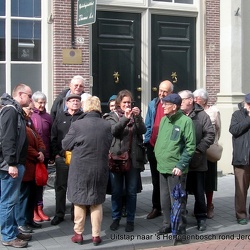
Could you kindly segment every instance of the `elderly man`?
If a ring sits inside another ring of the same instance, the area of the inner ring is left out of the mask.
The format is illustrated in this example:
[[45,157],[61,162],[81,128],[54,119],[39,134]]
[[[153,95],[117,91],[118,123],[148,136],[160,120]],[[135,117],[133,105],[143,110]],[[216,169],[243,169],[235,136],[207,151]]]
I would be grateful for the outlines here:
[[209,147],[214,142],[215,136],[215,132],[209,116],[200,105],[194,102],[194,97],[192,92],[188,90],[184,90],[178,93],[181,96],[182,100],[181,108],[186,115],[190,117],[193,121],[195,127],[196,139],[196,149],[189,166],[189,170],[187,178],[187,190],[194,194],[195,198],[194,212],[197,222],[197,230],[202,231],[206,230],[207,208],[205,198],[205,174],[208,169],[207,164],[206,151]]
[[[160,100],[169,94],[173,92],[173,85],[170,81],[166,80],[160,83],[159,88],[158,97],[155,98],[149,103],[145,121],[145,123],[147,130],[145,136],[144,142],[147,148],[147,155],[150,166],[153,187],[152,200],[152,211],[147,215],[147,219],[153,219],[161,215],[160,192],[159,172],[157,170],[157,164],[156,159],[154,153],[154,147],[158,133],[159,126],[161,119],[164,115],[164,112]],[[159,232],[160,234],[165,232]]]
[[55,159],[56,169],[55,192],[56,198],[56,213],[54,217],[51,222],[51,225],[57,225],[63,221],[64,219],[66,208],[66,199],[67,183],[69,166],[66,165],[65,160],[65,152],[62,148],[62,141],[67,133],[69,129],[71,124],[83,113],[81,109],[81,96],[76,94],[71,94],[66,97],[66,110],[60,113],[58,113],[53,123],[51,133],[51,141],[52,155]]
[[2,240],[2,244],[5,246],[10,246],[16,248],[22,248],[28,245],[27,241],[31,239],[32,235],[19,233],[15,215],[16,207],[19,201],[20,188],[25,169],[24,163],[25,165],[28,145],[26,134],[26,124],[23,112],[22,107],[28,107],[31,102],[32,92],[30,87],[24,84],[18,84],[13,90],[12,97],[6,93],[1,96],[1,102],[2,110],[1,108],[0,131],[1,138],[0,153],[0,202],[0,221]]
[[186,196],[180,197],[181,209],[179,223],[179,228],[171,228],[171,224],[170,219],[171,211],[174,201],[172,194],[174,187],[179,183],[181,184],[181,188],[185,193],[186,185],[186,179],[190,160],[195,150],[195,135],[194,126],[192,120],[183,114],[180,108],[182,100],[178,94],[170,94],[163,98],[162,99],[162,106],[164,109],[164,116],[161,120],[158,135],[155,146],[155,156],[157,160],[157,169],[160,173],[161,204],[163,213],[163,225],[159,232],[162,233],[170,233],[172,231],[176,230],[176,235],[184,237],[184,238],[180,238],[184,241],[186,233]]
[[63,111],[67,110],[65,102],[65,97],[66,97],[71,94],[75,94],[81,96],[84,92],[84,79],[82,76],[78,75],[77,75],[73,77],[69,85],[69,88],[66,89],[60,93],[58,97],[54,100],[50,113],[53,121],[58,113],[62,113]]

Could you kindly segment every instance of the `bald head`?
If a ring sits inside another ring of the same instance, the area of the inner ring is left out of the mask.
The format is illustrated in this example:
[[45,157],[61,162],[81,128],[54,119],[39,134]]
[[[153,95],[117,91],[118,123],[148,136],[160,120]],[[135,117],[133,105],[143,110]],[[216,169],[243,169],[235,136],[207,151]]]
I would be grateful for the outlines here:
[[167,80],[165,80],[161,82],[159,86],[158,98],[159,97],[161,99],[169,94],[171,94],[173,91],[174,87],[171,81]]

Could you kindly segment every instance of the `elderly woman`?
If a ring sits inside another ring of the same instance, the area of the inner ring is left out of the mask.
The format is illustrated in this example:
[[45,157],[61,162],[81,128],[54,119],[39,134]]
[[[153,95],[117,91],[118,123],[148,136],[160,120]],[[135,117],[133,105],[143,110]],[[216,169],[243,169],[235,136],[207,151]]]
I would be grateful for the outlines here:
[[109,228],[114,231],[118,229],[122,213],[122,199],[125,180],[126,207],[127,215],[127,221],[125,229],[126,232],[130,232],[134,231],[134,223],[137,198],[138,181],[140,177],[140,173],[144,168],[144,160],[145,158],[142,151],[142,135],[146,132],[146,128],[140,113],[140,109],[137,107],[131,107],[132,100],[133,100],[131,92],[127,90],[121,90],[118,94],[115,103],[115,110],[105,118],[110,121],[112,128],[112,133],[114,137],[110,151],[113,155],[118,155],[127,151],[129,153],[129,157],[131,161],[131,165],[128,171],[119,173],[111,172],[110,177],[111,181],[112,203],[112,216],[113,222]]
[[[45,107],[47,102],[47,98],[45,94],[39,91],[37,91],[32,95],[32,99],[34,104],[34,111],[32,115],[31,116],[32,121],[36,130],[41,137],[46,147],[45,156],[44,162],[47,168],[47,166],[51,156],[50,151],[51,130],[52,126],[52,120],[51,115],[46,112],[46,108]],[[45,221],[49,221],[50,219],[43,211],[43,186],[42,186],[37,187],[36,201],[36,205],[34,211],[34,221],[38,222]]]
[[[193,92],[194,97],[194,101],[198,104],[203,107],[204,111],[208,114],[214,127],[215,131],[215,142],[218,142],[221,132],[221,124],[220,113],[216,107],[214,106],[209,106],[208,103],[209,98],[208,95],[207,91],[204,89],[198,89]],[[214,206],[212,202],[213,196],[213,191],[217,191],[217,162],[212,162],[208,161],[208,170],[206,173],[205,183],[205,187],[207,203],[207,218],[209,219],[213,218],[214,214]]]
[[85,113],[80,116],[78,120],[72,123],[68,132],[62,142],[63,149],[72,151],[72,156],[69,168],[68,183],[68,200],[74,203],[74,235],[71,239],[73,243],[83,244],[83,238],[82,234],[84,230],[84,226],[86,217],[86,206],[90,206],[90,212],[92,228],[92,241],[94,245],[98,245],[102,241],[100,237],[102,219],[103,213],[102,208],[102,204],[105,201],[106,189],[108,181],[108,175],[109,171],[108,166],[108,153],[111,145],[112,137],[110,123],[102,118],[101,113],[101,106],[99,98],[95,96],[88,98],[84,103],[84,109]]

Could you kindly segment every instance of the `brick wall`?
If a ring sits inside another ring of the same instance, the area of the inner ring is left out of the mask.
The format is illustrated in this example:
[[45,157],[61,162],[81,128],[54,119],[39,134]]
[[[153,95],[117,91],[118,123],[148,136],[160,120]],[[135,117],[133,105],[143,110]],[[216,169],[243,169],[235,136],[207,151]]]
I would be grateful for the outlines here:
[[206,0],[206,88],[209,93],[210,103],[212,104],[216,102],[216,95],[220,90],[220,0]]
[[75,75],[81,75],[86,79],[85,84],[85,91],[89,92],[89,76],[90,68],[89,62],[90,54],[89,41],[89,25],[77,27],[76,24],[77,4],[77,0],[74,1],[74,19],[75,37],[84,37],[84,44],[79,44],[75,43],[74,49],[82,49],[82,64],[63,64],[63,56],[62,49],[72,49],[71,34],[71,0],[53,0],[53,15],[54,19],[53,28],[53,49],[54,56],[53,70],[54,78],[53,76],[54,85],[53,94],[55,98],[61,91],[67,87],[70,82],[71,78]]

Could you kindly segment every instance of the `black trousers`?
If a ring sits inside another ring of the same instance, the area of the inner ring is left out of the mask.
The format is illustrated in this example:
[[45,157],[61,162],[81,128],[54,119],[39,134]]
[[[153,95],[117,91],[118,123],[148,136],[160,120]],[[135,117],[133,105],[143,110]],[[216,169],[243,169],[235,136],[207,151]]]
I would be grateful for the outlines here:
[[69,168],[65,163],[65,161],[63,157],[59,157],[55,159],[56,169],[55,189],[56,207],[56,211],[55,216],[59,217],[64,218],[66,210],[66,196],[67,188],[68,174]]
[[206,172],[200,171],[189,171],[187,177],[187,190],[189,193],[193,193],[195,197],[194,212],[194,214],[198,222],[201,220],[206,220],[207,216],[207,208],[205,198],[205,176]]
[[153,209],[157,209],[157,210],[161,211],[160,194],[160,177],[159,173],[157,169],[157,163],[154,152],[154,147],[149,143],[146,144],[147,148],[147,155],[150,166],[152,180],[153,190],[152,197],[152,201]]

